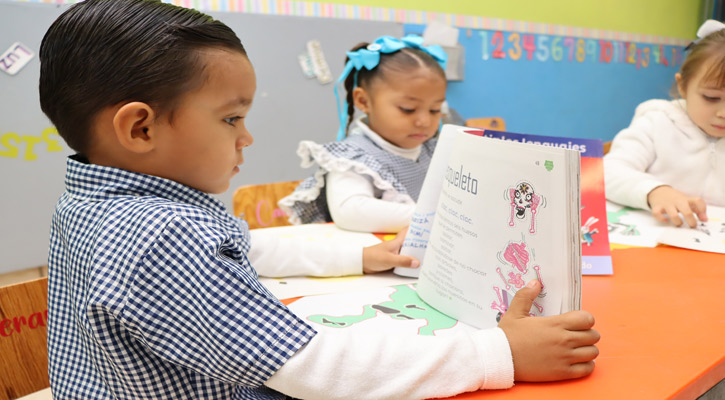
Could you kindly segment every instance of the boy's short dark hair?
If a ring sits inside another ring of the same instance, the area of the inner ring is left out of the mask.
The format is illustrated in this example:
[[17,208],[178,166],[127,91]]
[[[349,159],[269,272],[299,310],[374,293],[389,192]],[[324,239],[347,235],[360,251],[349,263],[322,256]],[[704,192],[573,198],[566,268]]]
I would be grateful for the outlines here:
[[244,47],[234,32],[224,24],[201,12],[168,4],[155,0],[87,0],[73,5],[52,24],[42,40],[39,58],[41,63],[39,89],[41,107],[70,147],[84,156],[91,146],[90,128],[97,114],[103,109],[123,102],[136,101],[148,103],[159,116],[172,111],[181,95],[200,86],[205,81],[203,59],[198,50],[212,48],[226,49],[246,54]]

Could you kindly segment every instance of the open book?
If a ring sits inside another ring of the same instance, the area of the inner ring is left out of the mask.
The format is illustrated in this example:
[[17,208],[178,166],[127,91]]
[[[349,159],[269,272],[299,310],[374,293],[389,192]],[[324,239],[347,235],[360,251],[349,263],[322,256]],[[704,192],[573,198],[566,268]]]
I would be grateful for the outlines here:
[[661,244],[701,251],[725,254],[725,207],[707,205],[708,222],[698,221],[698,225],[693,229],[685,224],[678,228],[669,223],[657,221],[649,210],[641,210],[623,206],[612,202],[607,202],[606,206],[609,222],[609,235],[612,243],[628,246],[645,247],[654,247]]
[[539,279],[545,287],[531,309],[531,315],[554,315],[580,308],[581,294],[580,198],[580,154],[578,150],[498,140],[467,133],[471,128],[444,125],[401,253],[417,256],[422,262],[417,290],[423,300],[452,317],[479,328],[494,327],[515,293],[531,279]]

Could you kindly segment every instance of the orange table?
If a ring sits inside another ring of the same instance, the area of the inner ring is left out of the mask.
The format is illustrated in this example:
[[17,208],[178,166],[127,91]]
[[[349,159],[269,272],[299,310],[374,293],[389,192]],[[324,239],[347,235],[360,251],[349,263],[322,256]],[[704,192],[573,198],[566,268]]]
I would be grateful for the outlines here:
[[725,378],[725,255],[699,252],[668,247],[634,248],[613,250],[614,276],[585,276],[583,280],[583,308],[595,314],[596,328],[603,336],[599,344],[600,353],[594,373],[583,379],[550,383],[517,383],[511,390],[483,391],[455,396],[459,399],[544,399],[694,399]]

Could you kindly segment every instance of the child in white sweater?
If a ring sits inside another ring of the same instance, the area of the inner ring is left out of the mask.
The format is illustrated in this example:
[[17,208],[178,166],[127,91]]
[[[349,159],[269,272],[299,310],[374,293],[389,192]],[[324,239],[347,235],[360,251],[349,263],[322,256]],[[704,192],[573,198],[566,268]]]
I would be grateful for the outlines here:
[[679,226],[684,222],[695,228],[698,220],[707,221],[706,205],[725,206],[725,125],[725,25],[709,19],[698,31],[698,39],[687,48],[688,53],[680,71],[675,76],[680,100],[649,100],[638,106],[632,123],[615,137],[610,151],[604,159],[606,194],[609,200],[628,206],[651,210],[656,219]]

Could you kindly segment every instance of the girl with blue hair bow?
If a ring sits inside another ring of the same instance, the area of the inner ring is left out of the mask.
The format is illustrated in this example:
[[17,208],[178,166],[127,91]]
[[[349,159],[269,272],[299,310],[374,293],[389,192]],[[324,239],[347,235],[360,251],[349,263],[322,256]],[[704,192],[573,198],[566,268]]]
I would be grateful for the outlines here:
[[[335,222],[339,227],[350,230],[370,232],[397,232],[408,226],[437,141],[435,135],[440,126],[442,106],[445,100],[446,80],[444,72],[447,56],[440,46],[422,46],[422,37],[411,35],[399,39],[384,35],[371,43],[362,43],[347,52],[345,68],[337,83],[344,84],[347,94],[345,100],[341,102],[338,95],[338,112],[340,123],[337,141],[321,145],[310,141],[301,142],[298,149],[304,167],[319,166],[314,175],[301,183],[293,194],[281,200],[279,206],[289,214],[291,223]],[[364,114],[362,118],[353,119],[355,108]]]

